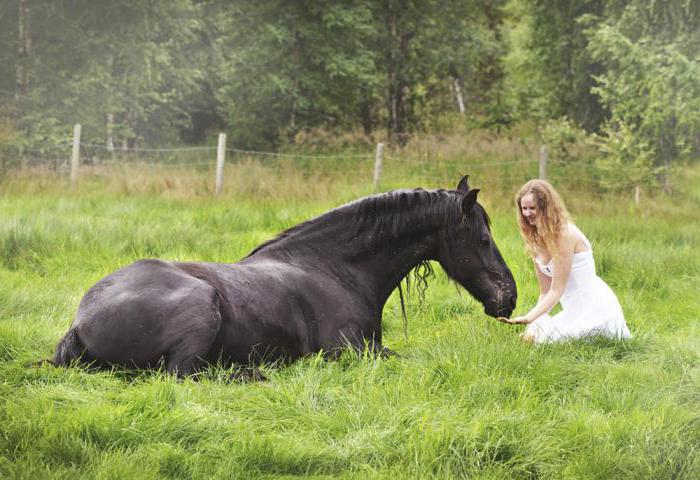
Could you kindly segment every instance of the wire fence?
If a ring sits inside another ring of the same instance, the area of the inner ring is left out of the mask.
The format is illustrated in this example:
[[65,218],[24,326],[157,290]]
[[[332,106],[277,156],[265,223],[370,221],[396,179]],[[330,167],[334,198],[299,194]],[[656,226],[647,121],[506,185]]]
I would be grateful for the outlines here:
[[261,151],[233,148],[220,142],[218,147],[124,148],[82,142],[78,141],[50,147],[20,148],[5,148],[0,150],[0,174],[10,172],[59,178],[70,178],[72,183],[100,179],[104,181],[115,180],[121,184],[149,178],[162,181],[165,189],[180,184],[187,179],[202,186],[201,190],[212,193],[230,190],[249,190],[264,177],[269,180],[284,177],[303,182],[341,182],[359,185],[370,185],[376,190],[422,186],[429,188],[450,188],[465,173],[471,174],[479,185],[511,192],[530,178],[545,177],[557,185],[589,191],[603,189],[602,175],[592,162],[573,162],[549,161],[546,149],[519,141],[501,149],[474,151],[443,151],[438,144],[434,150],[422,147],[421,151],[377,148],[374,152],[359,153],[319,154]]

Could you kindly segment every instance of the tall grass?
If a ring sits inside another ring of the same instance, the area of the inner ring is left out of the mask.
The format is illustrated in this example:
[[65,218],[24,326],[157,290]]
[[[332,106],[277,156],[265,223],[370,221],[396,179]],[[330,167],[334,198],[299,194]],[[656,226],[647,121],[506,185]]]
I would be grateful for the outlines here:
[[[634,338],[624,342],[602,340],[536,347],[520,344],[517,335],[521,327],[503,325],[484,315],[480,305],[446,279],[437,266],[424,303],[409,300],[408,337],[404,336],[399,299],[392,297],[384,310],[385,343],[401,355],[386,360],[346,352],[334,363],[313,355],[290,366],[265,365],[267,383],[229,384],[227,370],[213,365],[197,380],[178,381],[159,372],[106,371],[93,373],[81,368],[25,367],[27,362],[47,357],[68,326],[82,294],[100,277],[140,257],[232,263],[278,231],[370,191],[369,182],[356,182],[356,177],[282,167],[263,169],[258,161],[229,166],[225,195],[211,196],[209,171],[163,172],[159,175],[87,176],[76,193],[67,193],[56,177],[6,179],[0,199],[0,478],[333,478],[700,478],[700,383],[698,301],[700,262],[697,183],[684,183],[684,197],[644,197],[637,207],[630,198],[593,196],[585,192],[563,191],[578,224],[593,241],[599,272],[618,294]],[[486,177],[498,178],[500,167],[472,175],[473,186],[484,186],[481,197],[492,217],[495,238],[519,285],[519,312],[533,305],[537,295],[534,275],[521,243],[510,204],[514,192],[506,181],[490,189]],[[421,169],[406,169],[406,175],[389,180],[390,187],[434,186],[455,187],[458,172],[442,169],[445,179],[421,177]]]

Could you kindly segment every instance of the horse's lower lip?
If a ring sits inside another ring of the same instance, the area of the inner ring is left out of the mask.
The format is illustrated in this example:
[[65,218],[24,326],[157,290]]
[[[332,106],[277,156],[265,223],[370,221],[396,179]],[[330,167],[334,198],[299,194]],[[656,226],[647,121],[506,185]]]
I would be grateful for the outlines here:
[[494,318],[501,317],[511,318],[510,317],[513,311],[513,309],[503,308],[495,309],[493,310],[485,308],[484,311],[486,314]]

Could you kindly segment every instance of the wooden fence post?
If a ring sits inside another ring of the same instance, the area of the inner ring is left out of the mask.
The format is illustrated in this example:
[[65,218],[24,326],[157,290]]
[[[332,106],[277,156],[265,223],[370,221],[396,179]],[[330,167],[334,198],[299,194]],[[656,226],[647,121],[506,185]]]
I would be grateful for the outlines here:
[[216,177],[215,190],[216,194],[221,194],[223,189],[223,169],[225,160],[226,142],[226,134],[220,132],[218,140],[217,153],[216,173]]
[[540,147],[539,158],[539,179],[546,180],[547,176],[548,151],[547,145],[543,145]]
[[375,157],[375,165],[374,169],[373,186],[374,191],[377,191],[382,172],[382,167],[384,147],[384,143],[378,143],[377,145]]
[[71,190],[75,190],[77,187],[78,175],[78,171],[80,160],[80,148],[81,126],[79,123],[74,126],[73,138],[73,142],[71,162],[70,179],[70,186]]

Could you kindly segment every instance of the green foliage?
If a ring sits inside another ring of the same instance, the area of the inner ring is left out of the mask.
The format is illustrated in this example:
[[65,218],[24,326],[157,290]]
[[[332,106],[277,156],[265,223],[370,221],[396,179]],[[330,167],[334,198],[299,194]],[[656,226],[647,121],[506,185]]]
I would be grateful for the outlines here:
[[[19,95],[12,91],[1,92],[0,100],[11,107],[22,135],[21,143],[34,148],[64,143],[70,139],[71,126],[75,123],[83,124],[83,141],[104,144],[110,137],[113,143],[132,145],[143,141],[159,143],[177,141],[178,129],[188,127],[192,99],[204,74],[196,63],[201,31],[199,8],[188,0],[151,2],[140,5],[121,1],[105,3],[62,1],[34,6],[29,2],[31,14],[25,27],[31,36],[32,51],[27,61],[28,91]],[[14,74],[11,68],[6,73]]]
[[[48,2],[13,0],[0,4],[0,114],[12,125],[12,146],[24,150],[24,158],[66,150],[73,123],[83,124],[82,142],[121,147],[172,147],[182,143],[211,144],[216,133],[226,130],[230,146],[252,149],[363,149],[377,140],[404,147],[423,134],[441,134],[449,129],[480,128],[519,135],[518,126],[528,123],[540,128],[552,150],[554,162],[590,167],[592,145],[598,148],[596,163],[606,189],[665,181],[670,169],[700,157],[700,63],[700,3],[687,0],[562,1],[558,0],[438,0],[270,1],[238,0],[230,2],[183,0],[146,2],[67,0]],[[466,115],[457,114],[457,91],[466,103]],[[572,128],[595,134],[592,144]]]
[[534,118],[544,122],[548,119],[566,117],[590,131],[596,130],[606,116],[597,97],[591,92],[595,75],[602,73],[601,65],[587,51],[588,40],[584,27],[577,20],[585,14],[603,14],[605,2],[593,0],[571,2],[567,0],[511,0],[506,10],[509,14],[511,27],[508,31],[509,52],[505,60],[505,67],[508,74],[508,89],[513,107],[521,118]]
[[700,152],[700,142],[697,133],[700,129],[700,7],[694,2],[656,2],[640,0],[630,2],[619,14],[604,22],[585,17],[582,22],[591,24],[589,50],[594,58],[606,66],[606,72],[596,77],[598,84],[593,90],[612,113],[610,120],[603,128],[599,140],[603,157],[600,163],[608,168],[628,171],[635,181],[648,183],[654,178],[665,180],[669,166],[680,164],[697,157]]
[[[569,153],[561,151],[564,131],[561,124],[553,131],[548,119],[566,117],[589,132],[596,132],[591,138],[577,143],[596,146],[595,162],[601,187],[617,189],[662,182],[667,188],[670,170],[700,155],[700,142],[697,133],[700,129],[700,9],[699,3],[680,0],[665,2],[649,0],[632,0],[620,2],[562,2],[554,0],[513,0],[506,9],[511,17],[509,35],[510,52],[505,60],[509,101],[515,107],[517,117],[534,118],[545,124],[544,137],[559,158],[566,158]],[[586,156],[593,152],[583,149]]]
[[589,140],[589,136],[585,131],[570,120],[565,117],[560,119],[547,121],[541,132],[542,140],[549,149],[550,157],[555,164],[564,165],[574,163],[588,162],[591,158],[592,151],[586,146]]
[[[33,0],[16,0],[3,4],[0,14],[1,61],[10,67],[0,71],[0,113],[11,116],[22,134],[17,143],[31,146],[56,145],[69,141],[71,125],[81,122],[85,142],[126,146],[205,141],[215,130],[228,129],[233,143],[241,147],[275,147],[291,141],[304,129],[360,130],[367,136],[385,128],[392,139],[404,143],[408,135],[429,125],[432,116],[455,110],[453,81],[462,85],[469,108],[496,112],[487,105],[499,98],[501,42],[502,2],[468,1],[308,1],[296,2],[239,0],[235,2],[156,1],[143,4],[121,1],[102,3],[66,0],[34,5]],[[26,41],[30,48],[19,51]]]
[[6,118],[0,118],[0,148],[4,147],[12,143],[17,134],[16,130],[10,120]]
[[602,174],[601,183],[605,188],[620,189],[634,185],[650,185],[661,172],[661,168],[655,167],[651,152],[652,147],[642,139],[626,124],[622,122],[609,122],[605,126],[601,135],[593,135],[594,144],[598,146],[599,153],[596,164]]
[[[301,130],[321,127],[351,130],[361,126],[367,136],[379,127],[386,127],[391,138],[405,144],[407,134],[421,128],[433,112],[453,109],[450,86],[455,78],[469,86],[481,82],[472,94],[487,95],[499,74],[494,72],[501,45],[496,39],[500,8],[492,2],[433,1],[421,2],[302,2],[291,5],[287,2],[250,2],[224,9],[225,19],[220,25],[225,64],[230,80],[218,90],[218,97],[229,118],[235,142],[244,146],[276,145],[294,138]],[[489,17],[495,26],[488,26]]]
[[225,62],[223,66],[228,81],[218,87],[217,95],[228,118],[235,144],[247,147],[275,146],[284,134],[293,137],[300,129],[326,124],[349,124],[347,120],[356,118],[358,106],[375,101],[378,82],[375,62],[376,54],[369,46],[374,32],[369,1],[344,4],[333,2],[266,2],[244,1],[223,9],[224,21],[219,25],[220,45]]

